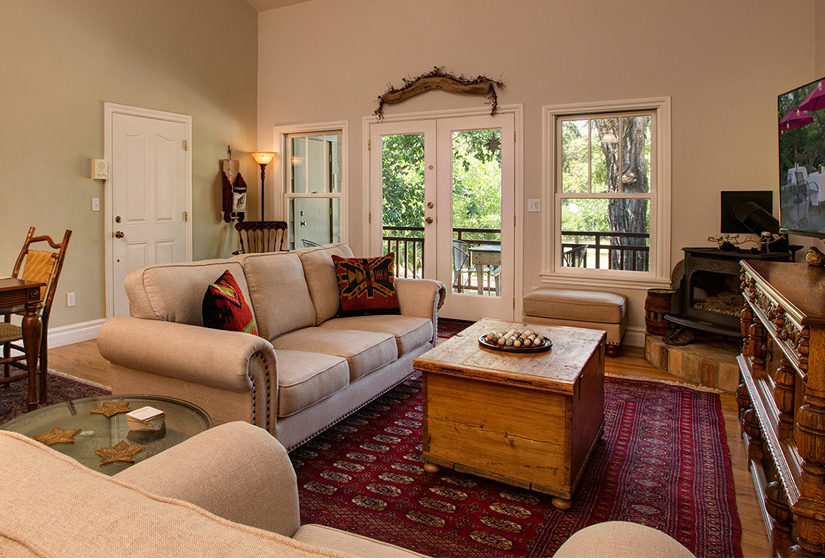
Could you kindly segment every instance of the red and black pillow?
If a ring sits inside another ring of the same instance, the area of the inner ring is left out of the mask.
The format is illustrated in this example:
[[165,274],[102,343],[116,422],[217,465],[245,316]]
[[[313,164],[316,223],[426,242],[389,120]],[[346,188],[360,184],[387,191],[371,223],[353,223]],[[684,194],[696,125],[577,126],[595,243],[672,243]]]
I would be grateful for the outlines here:
[[258,335],[257,326],[251,309],[245,299],[241,290],[228,268],[215,282],[209,285],[204,296],[202,306],[203,322],[205,327],[226,330],[243,332]]
[[390,252],[386,255],[372,258],[343,258],[332,254],[332,260],[335,265],[338,283],[340,303],[339,316],[399,313],[399,305],[396,291],[394,285],[394,253]]

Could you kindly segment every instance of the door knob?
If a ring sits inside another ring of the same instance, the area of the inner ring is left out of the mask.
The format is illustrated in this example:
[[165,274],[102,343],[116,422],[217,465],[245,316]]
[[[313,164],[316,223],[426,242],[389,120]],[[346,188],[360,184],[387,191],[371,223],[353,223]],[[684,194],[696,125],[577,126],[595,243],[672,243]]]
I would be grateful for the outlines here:
[[427,208],[431,209],[434,208],[434,203],[431,201],[427,203]]
[[115,221],[116,223],[120,223],[121,221],[121,215],[120,217],[119,215],[115,217]]
[[124,232],[120,231],[116,231],[113,235],[114,238],[120,239],[124,237]]
[[428,224],[432,224],[434,220],[433,219],[432,217],[426,217],[425,219],[425,223]]

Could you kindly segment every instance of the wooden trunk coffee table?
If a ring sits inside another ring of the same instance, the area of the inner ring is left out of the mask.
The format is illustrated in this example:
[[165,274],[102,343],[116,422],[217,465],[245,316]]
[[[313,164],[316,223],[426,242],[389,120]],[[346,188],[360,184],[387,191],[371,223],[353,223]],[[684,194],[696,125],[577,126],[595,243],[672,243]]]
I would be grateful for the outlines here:
[[[441,466],[552,495],[554,506],[563,510],[570,509],[572,496],[590,455],[598,442],[603,428],[605,332],[597,330],[512,323],[489,319],[483,319],[413,361],[414,368],[423,372],[424,417],[423,422],[423,457],[426,471],[436,472]],[[550,338],[554,346],[547,352],[518,354],[480,348],[477,338],[489,332],[507,331],[511,328],[530,329]]]

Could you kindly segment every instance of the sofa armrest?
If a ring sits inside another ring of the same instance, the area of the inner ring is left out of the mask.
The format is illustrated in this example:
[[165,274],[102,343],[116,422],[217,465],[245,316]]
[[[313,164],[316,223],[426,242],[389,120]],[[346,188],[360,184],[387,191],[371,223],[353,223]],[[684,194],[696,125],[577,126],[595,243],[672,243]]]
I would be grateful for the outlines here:
[[431,342],[434,347],[437,342],[437,312],[444,303],[446,296],[446,290],[442,282],[436,280],[425,279],[395,278],[395,285],[401,314],[411,316],[427,318],[433,322],[433,337]]
[[264,360],[273,376],[270,382],[276,382],[276,358],[272,345],[263,338],[245,333],[221,330],[157,320],[143,319],[132,317],[122,317],[107,320],[100,329],[97,339],[98,347],[102,356],[113,363],[130,368],[235,392],[245,392],[252,388],[249,374],[251,360],[259,358]]
[[300,523],[296,476],[285,449],[277,440],[262,429],[240,421],[224,424],[201,433],[159,454],[138,463],[114,476],[117,480],[138,486],[152,493],[189,502],[228,520],[289,536],[296,532]]
[[[112,363],[110,370],[113,386],[119,374],[139,378],[144,372],[169,379],[172,385],[182,382],[251,397],[249,415],[229,417],[222,420],[247,420],[274,433],[277,415],[278,391],[277,359],[271,344],[263,338],[245,333],[219,330],[158,320],[125,317],[108,320],[101,328],[97,338],[98,347],[102,355]],[[209,412],[210,404],[200,402],[189,390],[186,395],[180,397],[200,405]]]

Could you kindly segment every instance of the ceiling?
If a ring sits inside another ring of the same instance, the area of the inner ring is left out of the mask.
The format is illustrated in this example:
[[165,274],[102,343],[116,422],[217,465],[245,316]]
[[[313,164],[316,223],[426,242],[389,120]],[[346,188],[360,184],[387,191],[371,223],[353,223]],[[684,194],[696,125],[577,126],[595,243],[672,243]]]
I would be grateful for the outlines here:
[[257,12],[259,12],[282,7],[289,5],[296,4],[308,1],[309,0],[246,0],[248,4],[252,6]]

